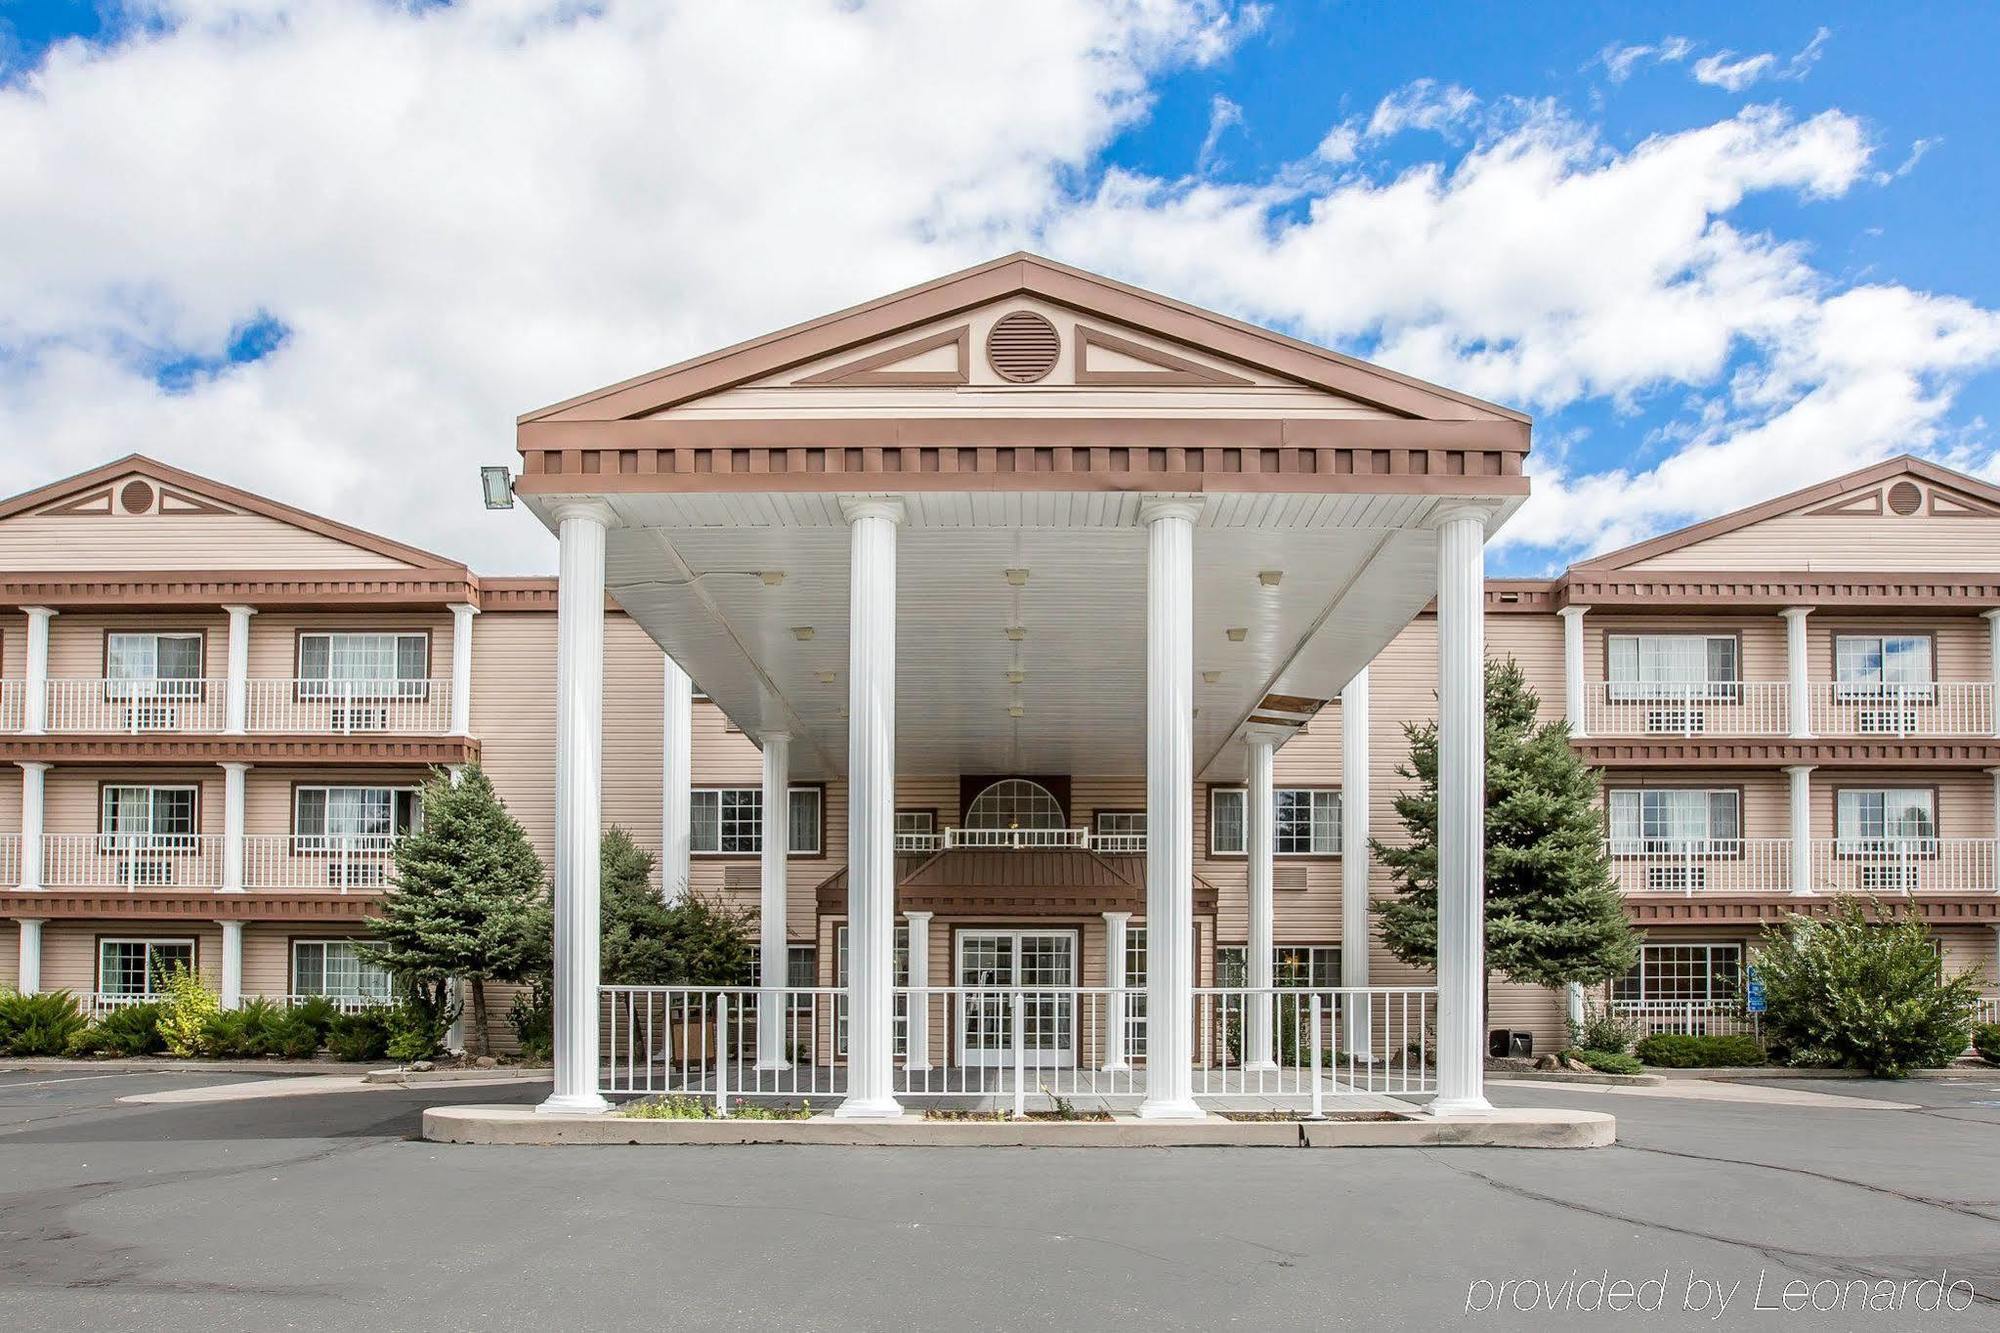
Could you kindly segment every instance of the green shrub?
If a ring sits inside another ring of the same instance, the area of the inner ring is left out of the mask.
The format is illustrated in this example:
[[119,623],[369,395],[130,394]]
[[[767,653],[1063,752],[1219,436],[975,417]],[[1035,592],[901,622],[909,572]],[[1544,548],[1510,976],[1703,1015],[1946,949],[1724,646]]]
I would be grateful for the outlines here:
[[1975,1029],[1972,1035],[1972,1045],[1979,1056],[1989,1064],[2000,1065],[2000,1023],[1982,1025]]
[[387,1053],[391,1037],[391,1009],[387,1006],[373,1006],[337,1016],[331,1025],[326,1043],[329,1053],[337,1060],[363,1062],[383,1059]]
[[1714,1068],[1752,1066],[1765,1063],[1766,1051],[1754,1037],[1738,1034],[1696,1035],[1661,1033],[1648,1036],[1638,1043],[1635,1054],[1643,1064],[1667,1068]]
[[1573,1046],[1587,1051],[1610,1052],[1627,1052],[1638,1037],[1638,1026],[1621,1017],[1608,1006],[1586,1001],[1582,1021],[1570,1023],[1570,1035]]
[[266,1032],[266,1054],[287,1059],[310,1059],[317,1053],[324,1041],[324,1030],[316,1015],[303,1012],[302,1007],[280,1010]]
[[73,996],[67,990],[30,995],[0,992],[0,1054],[11,1056],[61,1056],[69,1054],[73,1046],[86,1032],[91,1024]]
[[310,1028],[313,1035],[315,1050],[324,1044],[329,1033],[340,1016],[340,1008],[326,996],[311,996],[304,999],[289,1010],[290,1022]]
[[1766,1000],[1765,1024],[1773,1045],[1785,1048],[1793,1065],[1857,1068],[1881,1077],[1902,1077],[1912,1069],[1947,1066],[1967,1049],[1979,984],[1969,971],[1946,977],[1929,928],[1911,905],[1898,916],[1876,904],[1868,911],[1859,900],[1842,898],[1825,919],[1794,917],[1784,927],[1768,927],[1756,966]]
[[89,1027],[76,1045],[76,1053],[120,1057],[155,1055],[165,1050],[165,1042],[159,1028],[162,1006],[156,1003],[140,1003],[112,1009]]
[[1584,1064],[1594,1071],[1608,1074],[1629,1075],[1643,1073],[1643,1066],[1638,1059],[1622,1051],[1611,1051],[1579,1049],[1567,1052],[1568,1056]]
[[443,1053],[449,1031],[457,1011],[455,1006],[433,1007],[426,1003],[406,999],[389,1010],[389,1038],[386,1049],[388,1056],[404,1063],[433,1059]]
[[203,1054],[209,1025],[221,1011],[219,998],[205,987],[200,978],[183,964],[175,964],[164,979],[165,989],[158,1025],[167,1053],[186,1058]]
[[553,1021],[552,984],[539,978],[529,988],[517,994],[510,1008],[509,1018],[515,1032],[522,1061],[532,1063],[545,1063],[553,1059]]
[[[208,1021],[203,1034],[203,1053],[215,1058],[250,1059],[290,1053],[302,1039],[311,1039],[311,1030],[294,1028],[287,1010],[265,998],[252,998],[234,1010],[219,1011]],[[316,1040],[303,1053],[309,1057],[317,1045]]]

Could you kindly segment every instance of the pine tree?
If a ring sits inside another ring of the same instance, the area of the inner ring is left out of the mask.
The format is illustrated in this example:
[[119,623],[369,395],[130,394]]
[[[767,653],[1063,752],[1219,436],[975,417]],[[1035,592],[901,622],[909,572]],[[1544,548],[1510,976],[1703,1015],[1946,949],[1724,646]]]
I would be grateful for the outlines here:
[[[1516,662],[1486,662],[1486,967],[1514,981],[1545,986],[1601,983],[1628,971],[1638,957],[1638,938],[1629,923],[1604,850],[1598,776],[1571,748],[1566,723],[1536,724],[1537,699]],[[1375,903],[1387,948],[1405,963],[1435,968],[1437,949],[1438,736],[1436,722],[1405,725],[1410,757],[1398,774],[1417,785],[1396,795],[1395,808],[1407,834],[1407,846],[1372,845],[1397,882],[1397,896]]]
[[435,773],[422,792],[422,825],[399,841],[382,914],[369,922],[375,941],[369,953],[401,982],[414,1001],[441,1022],[448,1008],[450,979],[460,976],[469,982],[472,1014],[468,1046],[474,1055],[487,1053],[486,980],[521,981],[547,968],[552,950],[552,917],[543,866],[526,836],[478,766],[468,766],[455,783],[446,774]]
[[648,882],[655,858],[635,845],[623,828],[608,828],[602,841],[601,971],[605,985],[740,985],[752,980],[749,917],[691,891],[669,905]]

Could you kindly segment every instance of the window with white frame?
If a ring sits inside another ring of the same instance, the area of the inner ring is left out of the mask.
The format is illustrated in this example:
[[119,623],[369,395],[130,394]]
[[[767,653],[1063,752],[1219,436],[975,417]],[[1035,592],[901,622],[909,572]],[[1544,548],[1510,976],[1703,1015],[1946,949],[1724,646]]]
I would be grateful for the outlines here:
[[1147,817],[1145,811],[1096,811],[1093,817],[1094,831],[1100,834],[1114,836],[1143,836],[1147,828]]
[[1933,849],[1936,836],[1935,794],[1930,788],[1884,788],[1876,789],[1843,789],[1836,793],[1836,837],[1842,853],[1863,854],[1876,851],[1923,850]]
[[313,632],[299,635],[299,694],[305,699],[417,699],[425,696],[428,686],[429,635],[422,632]]
[[321,996],[339,1001],[374,1003],[389,1003],[393,997],[392,981],[388,972],[362,955],[359,942],[351,940],[298,940],[293,942],[291,994],[298,996]]
[[991,784],[978,793],[966,808],[965,826],[970,829],[1058,829],[1066,827],[1066,818],[1061,804],[1049,790],[1040,784],[1026,779],[1005,779]]
[[188,850],[194,848],[197,829],[197,789],[191,785],[158,786],[148,785],[106,785],[101,789],[100,840],[107,850],[145,849],[150,850]]
[[1735,789],[1670,788],[1618,788],[1607,793],[1612,854],[1625,856],[1653,853],[1729,855],[1741,852],[1741,796]]
[[339,849],[358,850],[388,850],[395,838],[411,832],[421,824],[421,794],[415,788],[355,786],[300,786],[294,789],[294,849],[307,852]]
[[1837,689],[1842,698],[1865,698],[1886,695],[1902,698],[1928,697],[1934,676],[1931,638],[1927,635],[1871,635],[1839,634],[1834,638]]
[[1125,1053],[1128,1060],[1144,1057],[1146,1047],[1148,958],[1147,931],[1145,926],[1128,924],[1125,933],[1124,983],[1128,993],[1125,999]]
[[895,810],[894,819],[894,830],[897,835],[924,836],[934,834],[936,830],[936,816],[933,810],[926,809],[916,810]]
[[[836,984],[842,992],[835,1000],[835,1053],[844,1056],[848,1051],[848,1031],[849,1005],[846,992],[849,982],[849,926],[842,924],[835,928]],[[893,943],[892,986],[899,989],[910,986],[909,925],[905,922],[894,927]],[[908,1007],[911,996],[904,994],[895,994],[893,1011],[893,1052],[899,1056],[908,1054]],[[928,986],[930,981],[926,977],[921,984]]]
[[1728,700],[1738,698],[1740,677],[1738,642],[1734,635],[1667,634],[1612,634],[1607,640],[1608,691],[1612,700]]
[[99,941],[97,991],[101,995],[124,997],[148,997],[164,993],[167,981],[176,965],[193,972],[195,964],[195,943],[192,939],[108,938]]
[[1691,944],[1643,944],[1638,962],[1627,974],[1613,982],[1611,996],[1615,1004],[1633,1006],[1728,1003],[1739,999],[1742,970],[1742,945],[1733,943],[1699,943]]
[[[1341,793],[1335,789],[1277,788],[1273,792],[1273,848],[1276,856],[1341,855]],[[1211,790],[1210,848],[1212,855],[1245,854],[1247,847],[1247,792],[1241,788],[1215,788]]]
[[197,699],[202,692],[203,656],[203,635],[197,631],[168,633],[148,632],[111,632],[106,635],[105,663],[108,695],[114,699],[148,698],[171,699]]
[[[760,787],[698,788],[690,792],[691,851],[697,854],[732,856],[762,855],[762,792]],[[821,790],[817,787],[794,787],[789,790],[789,855],[815,856],[821,852]]]
[[[1291,989],[1334,989],[1340,985],[1340,948],[1336,945],[1274,945],[1273,952],[1273,986]],[[1238,945],[1220,947],[1217,951],[1218,983],[1225,988],[1248,986],[1247,947]]]

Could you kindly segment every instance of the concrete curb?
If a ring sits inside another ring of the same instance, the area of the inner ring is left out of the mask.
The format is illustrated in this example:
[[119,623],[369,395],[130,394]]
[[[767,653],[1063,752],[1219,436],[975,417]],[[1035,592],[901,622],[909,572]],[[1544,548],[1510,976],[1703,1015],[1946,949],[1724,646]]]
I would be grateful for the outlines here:
[[423,1112],[422,1137],[431,1142],[504,1146],[793,1144],[926,1147],[1060,1147],[1149,1148],[1204,1146],[1305,1147],[1502,1147],[1548,1149],[1604,1147],[1615,1142],[1615,1117],[1601,1112],[1554,1109],[1498,1109],[1481,1115],[1438,1119],[1417,1115],[1401,1121],[1144,1121],[1127,1117],[1110,1121],[928,1121],[916,1116],[894,1121],[843,1121],[824,1115],[801,1121],[703,1120],[646,1120],[613,1115],[541,1116],[522,1106],[440,1106]]
[[97,1059],[75,1059],[51,1057],[0,1057],[0,1072],[16,1071],[28,1073],[93,1071],[207,1074],[256,1074],[273,1078],[338,1074],[367,1075],[378,1067],[364,1062],[269,1060],[193,1060],[162,1056]]
[[516,1066],[500,1065],[490,1068],[460,1068],[447,1070],[415,1071],[399,1068],[373,1070],[364,1077],[367,1083],[417,1087],[434,1084],[448,1084],[466,1082],[488,1082],[512,1080],[526,1081],[553,1078],[553,1069],[548,1066]]
[[[1876,1077],[1864,1071],[1845,1069],[1817,1069],[1786,1066],[1747,1066],[1685,1069],[1649,1067],[1648,1072],[1664,1080],[1693,1080],[1716,1081],[1813,1079],[1862,1080]],[[2000,1067],[1970,1064],[1935,1069],[1913,1071],[1902,1081],[1939,1080],[2000,1077]]]
[[1515,1082],[1538,1082],[1622,1086],[1653,1086],[1665,1081],[1658,1073],[1623,1075],[1594,1072],[1531,1070],[1527,1071],[1488,1071],[1487,1078]]

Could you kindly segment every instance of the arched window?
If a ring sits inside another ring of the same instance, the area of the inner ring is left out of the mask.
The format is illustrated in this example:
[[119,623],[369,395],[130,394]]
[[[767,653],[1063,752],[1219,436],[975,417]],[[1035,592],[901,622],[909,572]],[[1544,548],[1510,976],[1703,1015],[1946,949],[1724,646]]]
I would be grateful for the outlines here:
[[1025,779],[1005,779],[991,784],[977,795],[968,807],[964,826],[970,829],[1057,829],[1067,827],[1060,803],[1048,790],[1039,784]]

